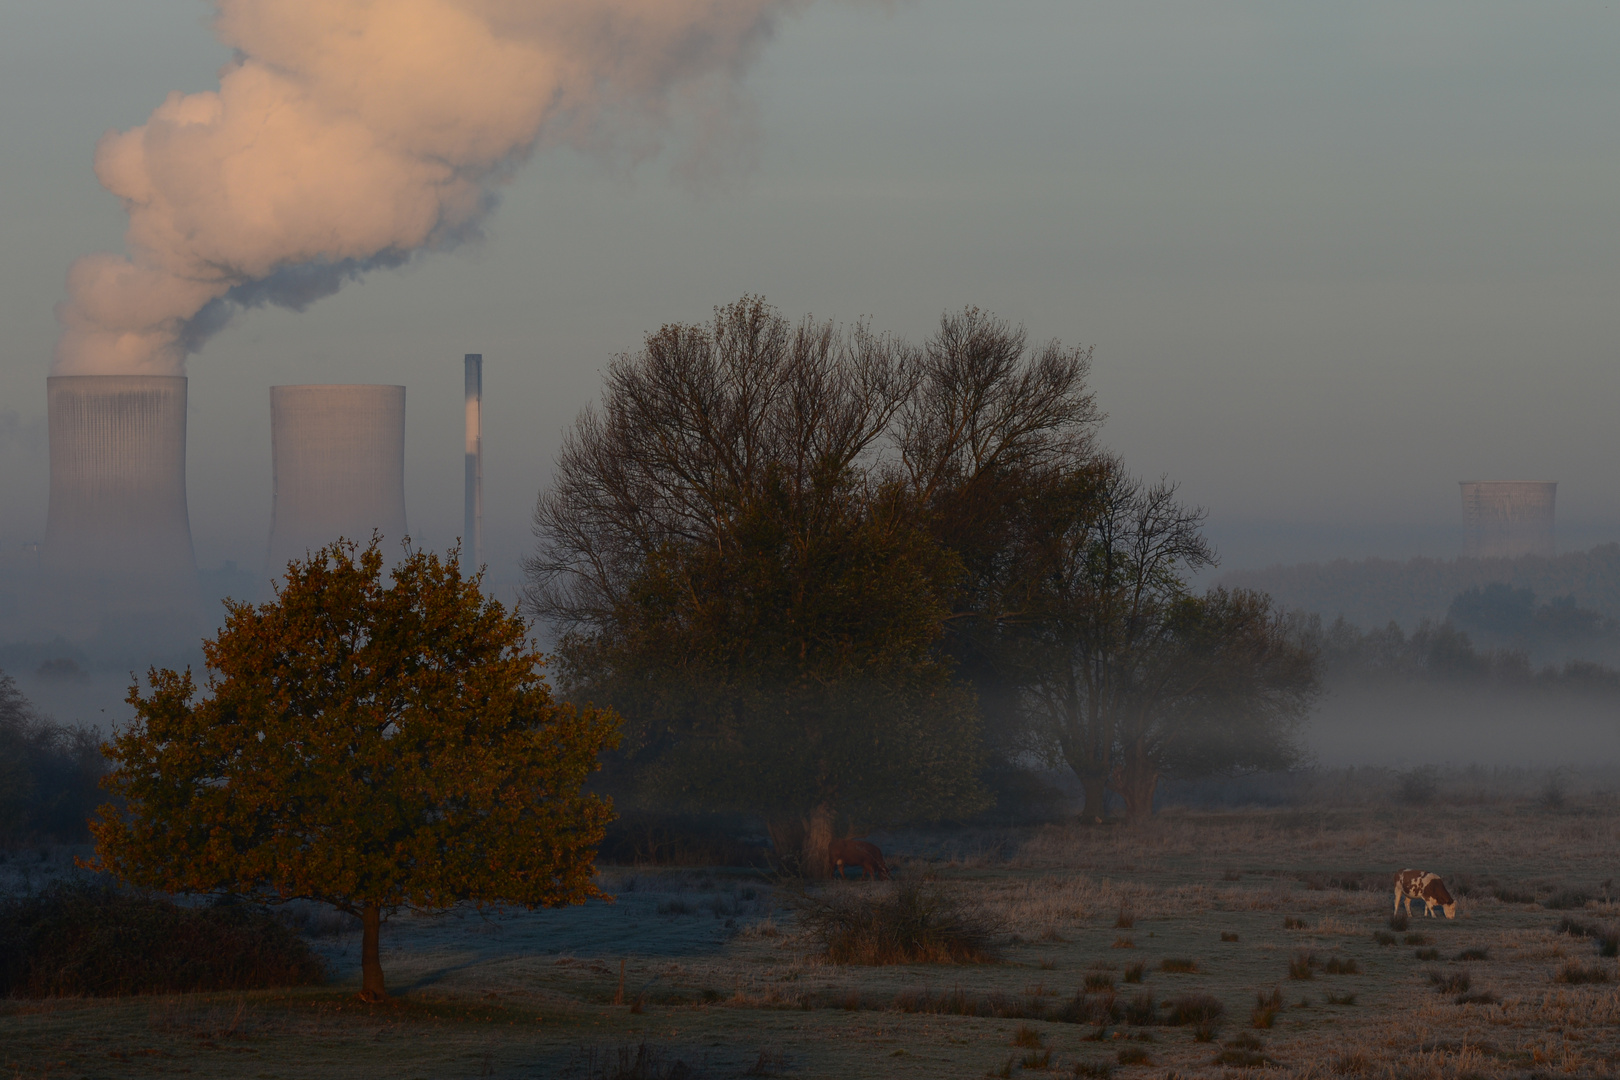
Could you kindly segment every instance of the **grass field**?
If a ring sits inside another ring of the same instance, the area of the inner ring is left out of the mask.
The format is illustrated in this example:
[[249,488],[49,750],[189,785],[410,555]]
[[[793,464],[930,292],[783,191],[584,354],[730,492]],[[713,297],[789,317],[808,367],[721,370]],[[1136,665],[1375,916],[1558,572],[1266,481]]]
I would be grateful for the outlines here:
[[[1620,1073],[1620,996],[1615,958],[1600,955],[1619,911],[1613,902],[1620,805],[1596,796],[1554,810],[1528,800],[1425,808],[1165,813],[1147,826],[1051,827],[996,833],[917,833],[878,838],[899,857],[901,875],[932,875],[945,890],[1000,922],[996,963],[845,968],[820,960],[767,880],[743,871],[605,869],[601,879],[618,903],[539,913],[457,911],[437,919],[398,915],[384,930],[384,962],[395,1001],[375,1008],[356,1002],[358,935],[330,913],[303,911],[304,924],[339,976],[325,989],[226,995],[0,1002],[0,1076],[45,1077],[689,1077],[1219,1076],[1223,1075],[1433,1077],[1605,1076]],[[1462,897],[1456,921],[1414,917],[1406,930],[1391,929],[1391,874],[1406,866],[1438,870]],[[852,882],[831,888],[886,889]]]

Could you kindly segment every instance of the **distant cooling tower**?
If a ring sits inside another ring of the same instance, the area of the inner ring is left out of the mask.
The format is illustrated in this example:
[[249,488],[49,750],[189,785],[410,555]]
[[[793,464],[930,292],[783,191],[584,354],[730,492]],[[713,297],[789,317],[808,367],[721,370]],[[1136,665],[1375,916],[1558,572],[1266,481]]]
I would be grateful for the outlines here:
[[187,509],[185,476],[187,379],[175,376],[98,375],[48,377],[47,384],[50,466],[50,485],[44,568],[66,631],[75,636],[115,631],[106,622],[162,612],[184,613],[197,611],[198,583]]
[[1467,530],[1467,554],[1484,558],[1508,558],[1530,554],[1550,556],[1555,553],[1554,534],[1556,482],[1499,481],[1495,482],[1460,482],[1464,519]]
[[271,387],[272,441],[274,500],[269,554],[271,574],[280,576],[289,560],[298,558],[343,536],[364,545],[376,530],[386,538],[392,555],[406,530],[403,478],[405,387],[389,385],[304,385]]

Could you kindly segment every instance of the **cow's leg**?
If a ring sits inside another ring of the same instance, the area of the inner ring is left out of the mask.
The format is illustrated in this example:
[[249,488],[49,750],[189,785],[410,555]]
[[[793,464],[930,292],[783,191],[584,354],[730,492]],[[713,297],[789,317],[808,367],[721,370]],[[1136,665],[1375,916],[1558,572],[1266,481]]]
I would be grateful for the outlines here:
[[1401,903],[1401,890],[1398,884],[1394,887],[1394,906],[1392,914],[1399,914]]

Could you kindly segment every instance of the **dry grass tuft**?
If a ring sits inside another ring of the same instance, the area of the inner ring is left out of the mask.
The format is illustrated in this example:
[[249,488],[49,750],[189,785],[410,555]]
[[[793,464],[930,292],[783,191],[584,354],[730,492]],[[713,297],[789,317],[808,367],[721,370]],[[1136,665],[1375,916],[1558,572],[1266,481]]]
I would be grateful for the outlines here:
[[1044,1046],[1044,1037],[1039,1030],[1027,1024],[1020,1024],[1016,1030],[1011,1045],[1017,1047],[1039,1049]]
[[1241,938],[1236,932],[1222,931],[1220,937],[1221,942],[1238,942]]
[[1174,1026],[1193,1025],[1217,1021],[1224,1015],[1224,1005],[1219,999],[1211,995],[1202,993],[1180,995],[1165,1002],[1165,1019],[1167,1024]]
[[1284,919],[1284,929],[1293,930],[1307,930],[1311,928],[1305,920],[1292,916],[1286,916]]
[[1161,970],[1167,973],[1197,973],[1199,969],[1198,964],[1191,958],[1165,958],[1161,964]]
[[1116,1059],[1121,1066],[1141,1065],[1150,1065],[1152,1061],[1151,1055],[1143,1046],[1128,1046],[1118,1051]]
[[1114,924],[1115,928],[1122,929],[1130,929],[1134,927],[1135,915],[1129,907],[1121,906],[1119,910]]
[[1606,965],[1585,965],[1571,960],[1554,974],[1554,982],[1573,985],[1586,984],[1607,984],[1615,981],[1614,972]]
[[1427,979],[1437,992],[1444,994],[1455,993],[1459,994],[1468,992],[1471,981],[1470,975],[1465,971],[1442,973],[1438,971],[1432,970],[1426,973]]
[[1124,970],[1122,978],[1125,983],[1140,984],[1143,980],[1146,964],[1139,962],[1128,966]]
[[843,964],[880,965],[915,963],[979,963],[994,959],[989,943],[998,927],[982,908],[962,903],[930,883],[912,880],[869,890],[836,889],[822,894],[801,893],[792,901],[798,910],[800,924],[830,962]]
[[1324,973],[1333,975],[1346,974],[1361,974],[1361,969],[1356,959],[1332,956],[1323,967]]
[[1288,974],[1290,979],[1299,980],[1309,980],[1314,978],[1314,969],[1318,966],[1318,962],[1314,954],[1303,950],[1295,953],[1288,963]]
[[1251,1014],[1251,1024],[1255,1029],[1269,1029],[1274,1026],[1275,1018],[1284,1008],[1283,996],[1277,987],[1268,995],[1262,992],[1256,993],[1256,1004]]

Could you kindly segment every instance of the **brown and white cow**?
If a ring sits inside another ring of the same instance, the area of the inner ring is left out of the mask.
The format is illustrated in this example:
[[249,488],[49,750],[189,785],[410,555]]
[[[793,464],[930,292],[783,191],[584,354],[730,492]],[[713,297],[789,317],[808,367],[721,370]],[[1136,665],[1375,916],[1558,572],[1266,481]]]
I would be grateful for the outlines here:
[[1432,916],[1436,907],[1440,908],[1448,919],[1455,918],[1456,902],[1439,876],[1430,872],[1407,869],[1396,874],[1394,885],[1395,911],[1400,912],[1404,900],[1407,915],[1410,915],[1412,900],[1419,900],[1425,904],[1425,915]]
[[846,867],[858,867],[863,877],[890,878],[890,872],[880,849],[872,843],[856,839],[833,839],[829,845],[829,861],[833,863],[836,876],[842,877]]

